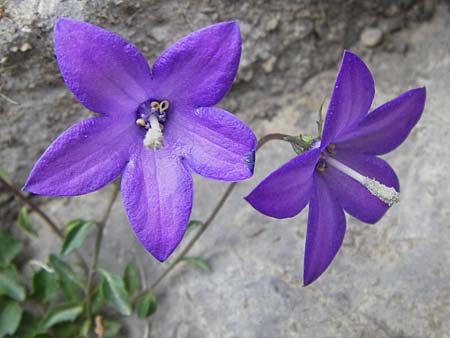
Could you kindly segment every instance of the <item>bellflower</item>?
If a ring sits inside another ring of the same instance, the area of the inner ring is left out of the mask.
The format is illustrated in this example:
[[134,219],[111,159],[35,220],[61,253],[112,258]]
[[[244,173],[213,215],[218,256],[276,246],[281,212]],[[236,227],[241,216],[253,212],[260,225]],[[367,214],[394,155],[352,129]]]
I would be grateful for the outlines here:
[[304,266],[304,284],[308,285],[315,280],[326,270],[341,246],[346,229],[346,222],[344,211],[364,222],[375,223],[382,217],[390,206],[399,199],[399,182],[393,169],[383,160],[377,156],[390,152],[404,141],[421,116],[425,101],[425,88],[413,89],[388,102],[369,113],[375,91],[372,75],[364,63],[356,55],[345,51],[337,77],[326,116],[321,137],[317,138],[299,138],[302,144],[309,144],[306,150],[273,172],[261,182],[245,199],[255,208],[266,215],[278,218],[286,218],[296,216],[309,202],[309,212],[305,247]]
[[253,172],[256,138],[249,128],[231,113],[214,107],[230,89],[238,68],[241,48],[240,32],[236,22],[219,23],[194,32],[176,43],[161,54],[150,69],[143,55],[132,45],[117,35],[90,24],[70,19],[59,18],[54,29],[54,42],[57,61],[64,80],[77,99],[86,107],[99,115],[77,123],[61,135],[52,143],[34,166],[24,187],[25,191],[48,196],[70,196],[84,194],[100,189],[122,174],[121,189],[124,206],[130,223],[137,237],[146,249],[158,260],[163,261],[171,254],[183,236],[191,213],[193,194],[191,171],[207,178],[226,181],[236,181],[249,178]]

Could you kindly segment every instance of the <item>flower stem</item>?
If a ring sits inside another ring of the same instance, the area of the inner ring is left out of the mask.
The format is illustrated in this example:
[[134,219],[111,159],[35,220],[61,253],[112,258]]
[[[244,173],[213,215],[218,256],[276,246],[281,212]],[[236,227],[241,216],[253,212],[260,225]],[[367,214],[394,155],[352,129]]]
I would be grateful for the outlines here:
[[[21,192],[16,188],[1,177],[0,178],[0,182],[6,191],[10,193],[16,197],[22,204],[26,205],[33,211],[43,219],[50,229],[56,236],[62,240],[64,240],[64,233],[48,215],[38,206],[28,198]],[[86,272],[88,271],[88,267],[86,262],[83,257],[80,253],[76,251],[75,253],[79,261],[81,268]]]
[[93,279],[96,269],[103,236],[103,231],[112,209],[114,203],[120,191],[119,184],[114,183],[114,189],[112,193],[111,197],[107,205],[103,215],[100,221],[96,222],[97,229],[97,233],[95,241],[94,251],[89,269],[87,283],[86,312],[88,320],[92,320],[92,303],[93,283]]
[[[225,191],[221,198],[207,219],[202,225],[200,229],[191,240],[174,261],[163,272],[153,284],[150,289],[155,289],[160,283],[186,256],[197,241],[203,234],[214,219],[223,206],[233,190],[237,184],[237,182],[232,182]],[[258,142],[256,149],[256,151],[260,149],[263,145],[272,140],[281,140],[286,141],[286,137],[289,135],[278,133],[274,133],[272,134],[268,134],[262,137]]]

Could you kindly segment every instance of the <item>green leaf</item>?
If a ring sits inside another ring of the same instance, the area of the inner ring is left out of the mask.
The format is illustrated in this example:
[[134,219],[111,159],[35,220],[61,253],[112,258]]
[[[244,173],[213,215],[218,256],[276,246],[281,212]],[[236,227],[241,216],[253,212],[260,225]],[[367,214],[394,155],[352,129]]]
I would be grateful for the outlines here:
[[0,337],[4,337],[6,335],[11,335],[15,333],[19,325],[23,312],[19,304],[15,301],[3,299],[0,299]]
[[36,300],[42,302],[49,302],[56,294],[57,290],[57,286],[55,278],[55,273],[51,273],[45,270],[46,269],[42,269],[34,274],[32,280],[32,287],[33,291],[31,297]]
[[157,305],[156,300],[153,294],[150,290],[149,290],[139,297],[136,303],[135,310],[139,319],[144,319],[155,313],[157,309]]
[[0,167],[0,177],[7,182],[7,183],[12,184],[12,180],[11,179],[7,173],[4,169]]
[[200,257],[185,257],[181,259],[189,263],[200,270],[207,272],[210,272],[211,270],[209,265],[206,260]]
[[89,232],[93,223],[89,221],[86,221],[81,219],[73,220],[66,225],[65,238],[62,247],[61,251],[61,255],[67,255],[72,252],[72,251],[81,247]]
[[0,295],[6,295],[13,299],[19,301],[23,301],[25,298],[25,290],[20,281],[19,276],[16,269],[12,266],[6,269],[0,270]]
[[126,267],[124,271],[123,278],[124,285],[127,292],[129,296],[133,295],[139,287],[139,276],[138,271],[136,265],[132,262],[130,262]]
[[82,282],[78,279],[71,267],[63,261],[58,257],[54,255],[50,255],[49,264],[56,272],[58,276],[58,283],[65,298],[69,301],[76,301],[80,299],[79,289],[84,289]]
[[21,229],[26,233],[35,237],[39,236],[38,235],[38,231],[33,227],[29,221],[28,214],[28,210],[26,207],[22,207],[19,213],[18,220],[18,224]]
[[106,320],[103,321],[104,333],[104,337],[107,338],[112,338],[117,336],[123,326],[120,323]]
[[62,338],[69,338],[80,337],[81,329],[80,325],[76,323],[68,322],[65,322],[54,325],[52,328],[52,332],[54,333],[55,337]]
[[28,338],[34,338],[38,337],[38,333],[40,320],[34,316],[31,312],[25,311],[22,316],[19,326],[16,333],[15,332],[15,337]]
[[0,229],[0,268],[7,267],[13,260],[22,250],[23,246],[12,237],[5,231]]
[[59,323],[66,322],[72,322],[79,317],[83,310],[82,305],[78,304],[70,303],[59,304],[54,306],[49,309],[42,322],[40,327],[47,329]]
[[104,302],[103,289],[104,278],[101,282],[99,285],[94,291],[92,295],[92,313],[95,314],[99,312]]
[[187,226],[186,230],[186,234],[191,231],[197,227],[202,225],[203,223],[203,222],[196,220],[190,220]]
[[100,271],[104,277],[103,288],[103,293],[105,301],[117,311],[123,315],[127,316],[131,314],[131,307],[127,299],[127,295],[123,281],[119,276],[113,275],[106,271],[102,269],[98,271]]

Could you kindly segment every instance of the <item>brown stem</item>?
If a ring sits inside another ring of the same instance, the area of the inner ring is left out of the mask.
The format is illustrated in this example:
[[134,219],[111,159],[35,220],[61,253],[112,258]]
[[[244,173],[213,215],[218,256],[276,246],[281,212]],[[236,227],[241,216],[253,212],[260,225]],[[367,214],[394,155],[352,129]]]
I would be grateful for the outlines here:
[[[28,198],[21,192],[1,177],[0,178],[0,182],[3,186],[5,190],[15,196],[22,204],[26,205],[34,212],[42,218],[52,231],[58,237],[62,240],[64,240],[64,235],[62,231],[56,224],[44,211]],[[75,253],[79,261],[80,265],[86,273],[88,269],[87,264],[83,257],[80,253],[76,251]]]
[[113,192],[106,208],[102,217],[100,221],[96,222],[97,228],[97,233],[95,241],[94,252],[89,269],[88,274],[87,286],[86,309],[87,317],[90,321],[92,318],[92,303],[93,283],[93,279],[96,269],[103,236],[103,231],[112,209],[114,203],[120,191],[119,185],[115,182]]
[[[178,256],[158,278],[151,287],[151,289],[155,289],[164,278],[184,259],[186,255],[191,249],[197,241],[202,235],[215,218],[218,213],[228,198],[238,182],[232,182],[228,187],[224,193],[222,197],[207,219],[202,225],[200,229],[191,240]],[[288,135],[279,133],[274,133],[272,134],[268,134],[262,137],[258,142],[256,149],[256,151],[260,149],[263,145],[272,140],[281,140],[285,141]]]

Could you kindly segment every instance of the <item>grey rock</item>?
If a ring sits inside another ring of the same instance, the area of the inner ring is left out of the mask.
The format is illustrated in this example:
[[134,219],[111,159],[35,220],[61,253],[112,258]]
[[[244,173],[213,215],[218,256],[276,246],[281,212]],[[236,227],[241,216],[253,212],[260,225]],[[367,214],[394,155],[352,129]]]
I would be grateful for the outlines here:
[[369,47],[374,47],[381,43],[383,37],[383,33],[381,29],[373,27],[368,27],[363,30],[361,34],[361,42],[365,45]]
[[[261,216],[241,199],[263,178],[294,155],[289,145],[277,142],[266,145],[258,155],[255,177],[238,185],[227,204],[191,253],[208,259],[212,273],[203,273],[181,264],[156,291],[159,309],[151,320],[153,337],[237,337],[242,338],[271,337],[425,337],[436,338],[449,337],[450,226],[450,184],[447,176],[450,171],[449,113],[450,109],[450,56],[448,48],[450,16],[447,6],[440,6],[433,20],[426,23],[408,22],[410,27],[399,31],[409,37],[407,51],[362,48],[356,45],[359,29],[373,23],[385,2],[365,1],[355,7],[357,24],[348,20],[344,8],[356,2],[337,1],[317,5],[313,2],[267,2],[191,3],[181,10],[176,1],[157,2],[107,1],[8,1],[4,3],[5,16],[0,20],[0,59],[8,58],[0,67],[15,67],[1,72],[0,91],[19,102],[20,106],[0,101],[0,165],[8,171],[16,182],[23,182],[30,168],[49,142],[74,122],[90,115],[75,100],[62,82],[52,55],[51,29],[56,15],[69,15],[94,22],[119,33],[136,44],[151,61],[167,45],[191,30],[211,23],[210,15],[217,14],[221,21],[239,17],[244,37],[243,64],[238,80],[222,107],[235,107],[245,121],[250,121],[258,136],[273,132],[314,134],[318,107],[330,95],[343,48],[350,46],[362,56],[374,75],[377,89],[374,108],[410,88],[426,85],[428,97],[423,119],[400,148],[385,157],[396,171],[401,181],[401,200],[377,225],[366,225],[348,216],[348,229],[343,247],[326,273],[313,285],[303,289],[301,280],[307,209],[293,219],[277,220]],[[127,261],[139,258],[150,284],[169,263],[159,264],[139,245],[128,224],[121,202],[117,200],[107,225],[100,259],[101,265],[119,274]],[[47,212],[62,224],[76,217],[99,219],[111,190],[110,186],[96,193],[68,199],[39,199]],[[194,219],[205,219],[227,184],[195,177]],[[33,214],[32,221],[40,230],[41,237],[28,245],[34,258],[43,260],[49,252],[58,252],[59,243]],[[277,10],[283,15],[275,31],[268,32],[261,17]],[[1,200],[2,225],[11,222],[17,203]],[[127,337],[142,337],[144,322],[129,320]],[[272,56],[276,58],[276,64],[269,76],[261,70],[261,64]],[[405,22],[408,11],[416,8],[418,2],[408,1],[407,6],[395,13]],[[22,46],[26,41],[34,47],[25,53],[9,51],[14,46]],[[294,33],[306,22],[311,22],[301,34]],[[356,40],[348,37],[354,26]],[[87,247],[93,247],[90,236]]]

